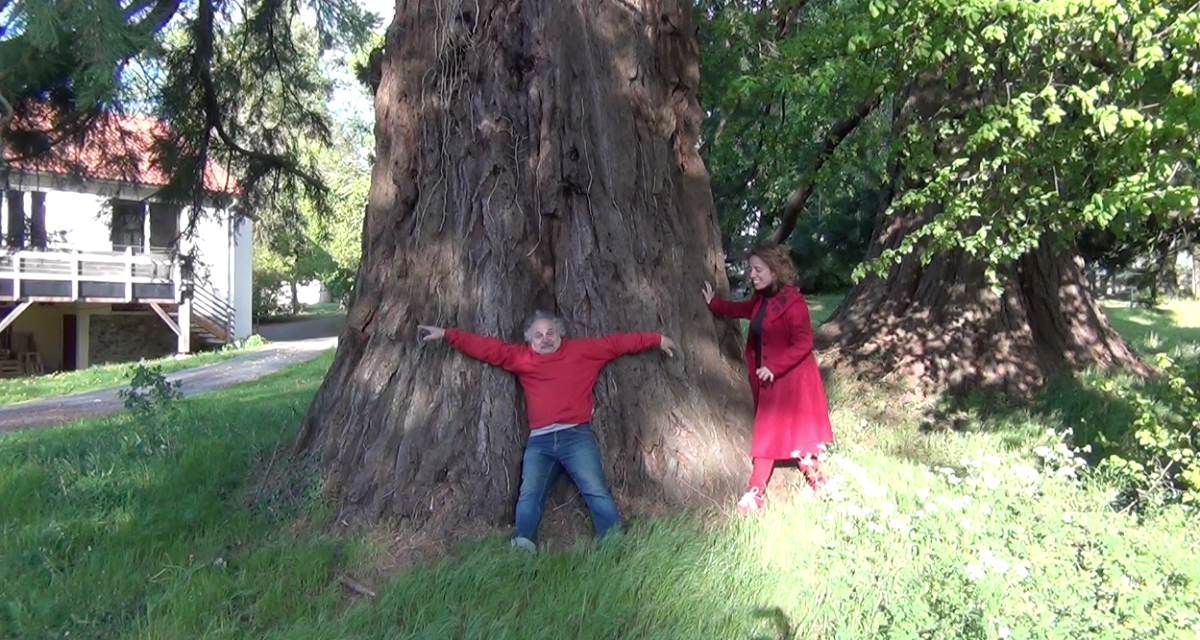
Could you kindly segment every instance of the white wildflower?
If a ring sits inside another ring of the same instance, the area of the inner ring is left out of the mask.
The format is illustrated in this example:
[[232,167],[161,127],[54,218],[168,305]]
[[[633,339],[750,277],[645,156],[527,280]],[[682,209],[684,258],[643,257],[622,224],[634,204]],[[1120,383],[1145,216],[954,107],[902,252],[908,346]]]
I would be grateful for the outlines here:
[[1007,626],[1001,625],[998,628],[997,633],[1000,640],[1007,640],[1011,635],[1011,630]]
[[919,500],[923,502],[927,500],[930,494],[930,489],[923,487],[916,491],[916,496]]
[[886,489],[877,485],[868,485],[864,486],[863,493],[867,498],[881,498],[887,495]]
[[1018,578],[1018,580],[1022,580],[1026,579],[1029,575],[1028,569],[1021,563],[1016,563],[1013,567],[1013,572]]
[[1019,479],[1027,481],[1036,481],[1038,474],[1037,470],[1027,466],[1019,465],[1010,469],[1010,473]]
[[989,472],[985,472],[983,476],[983,483],[986,488],[991,489],[995,489],[1000,487],[1001,483],[999,479]]
[[983,578],[986,574],[985,568],[981,565],[973,563],[967,566],[966,571],[966,575],[969,581],[974,582]]
[[873,533],[879,533],[883,531],[883,527],[882,527],[877,523],[873,521],[868,521],[866,524],[866,528]]

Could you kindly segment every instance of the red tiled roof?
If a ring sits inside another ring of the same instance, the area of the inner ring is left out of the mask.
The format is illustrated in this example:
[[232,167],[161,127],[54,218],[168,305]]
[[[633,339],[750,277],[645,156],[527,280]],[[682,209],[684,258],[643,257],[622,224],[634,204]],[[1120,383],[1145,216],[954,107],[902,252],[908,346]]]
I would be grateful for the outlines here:
[[[169,139],[168,127],[160,121],[146,116],[105,113],[98,117],[94,126],[82,135],[69,136],[46,152],[25,158],[6,147],[6,159],[12,169],[91,179],[160,187],[168,184],[168,177],[155,159],[154,142]],[[205,171],[204,186],[207,191],[218,193],[238,193],[238,183],[222,166],[210,160]],[[25,117],[18,116],[11,128],[29,131],[40,131],[52,138],[60,134],[52,130],[48,118],[43,116]]]

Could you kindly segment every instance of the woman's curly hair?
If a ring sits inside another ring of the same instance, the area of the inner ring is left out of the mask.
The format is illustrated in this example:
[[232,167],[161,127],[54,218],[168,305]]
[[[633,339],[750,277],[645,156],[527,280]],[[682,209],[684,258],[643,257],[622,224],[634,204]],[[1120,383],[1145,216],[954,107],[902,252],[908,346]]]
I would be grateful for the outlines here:
[[798,270],[787,249],[775,243],[762,243],[754,247],[748,252],[746,259],[756,256],[764,262],[774,275],[780,285],[796,285],[799,279]]

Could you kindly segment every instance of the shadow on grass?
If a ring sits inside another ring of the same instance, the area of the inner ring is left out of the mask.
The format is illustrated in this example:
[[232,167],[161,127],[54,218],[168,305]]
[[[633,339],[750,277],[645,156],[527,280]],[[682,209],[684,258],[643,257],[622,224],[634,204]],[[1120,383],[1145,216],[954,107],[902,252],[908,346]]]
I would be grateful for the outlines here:
[[[1064,443],[1074,449],[1093,467],[1114,454],[1136,458],[1147,455],[1133,439],[1140,419],[1149,418],[1165,422],[1174,419],[1180,411],[1168,380],[1158,376],[1147,381],[1129,373],[1088,371],[1081,373],[1062,372],[1049,379],[1032,402],[1021,404],[981,395],[963,398],[943,398],[926,416],[921,425],[921,433],[956,432],[990,433],[994,435],[1003,448],[1011,450],[1027,448],[1031,442],[1050,442],[1057,436],[1048,433],[1052,428],[1058,437],[1069,431],[1069,436]],[[1184,368],[1186,380],[1195,389],[1200,382],[1200,371],[1193,362]],[[946,466],[958,466],[947,461]]]
[[791,620],[784,610],[780,607],[776,606],[771,608],[761,608],[756,610],[752,617],[756,619],[769,620],[774,627],[775,633],[774,637],[768,636],[758,636],[753,640],[794,640],[796,636],[794,626]]

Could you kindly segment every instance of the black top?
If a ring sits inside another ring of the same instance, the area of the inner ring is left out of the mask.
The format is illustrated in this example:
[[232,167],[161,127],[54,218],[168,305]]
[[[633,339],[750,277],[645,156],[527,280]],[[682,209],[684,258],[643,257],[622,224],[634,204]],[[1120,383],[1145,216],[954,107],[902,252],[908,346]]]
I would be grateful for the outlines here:
[[777,293],[778,289],[775,287],[770,287],[762,291],[762,295],[763,299],[756,314],[753,317],[749,326],[749,333],[755,349],[755,370],[762,367],[761,338],[767,305],[767,300]]

